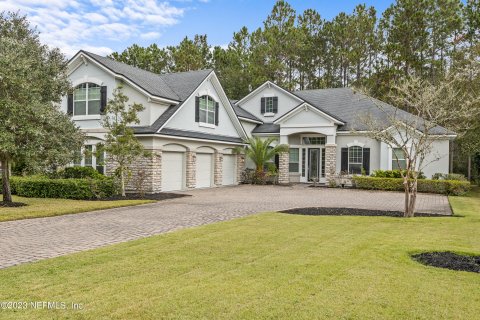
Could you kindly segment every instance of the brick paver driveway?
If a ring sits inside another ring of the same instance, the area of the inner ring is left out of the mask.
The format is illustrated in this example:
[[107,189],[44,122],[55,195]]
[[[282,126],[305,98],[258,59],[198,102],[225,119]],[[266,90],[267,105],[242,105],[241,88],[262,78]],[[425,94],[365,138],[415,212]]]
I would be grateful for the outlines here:
[[[289,187],[279,186],[244,186],[187,191],[193,196],[163,201],[153,204],[53,217],[14,221],[0,223],[0,268],[62,255],[162,233],[184,228],[232,219],[263,211],[271,211],[310,206],[362,208],[367,209],[402,210],[403,204],[403,193],[317,188],[309,188],[303,184]],[[451,214],[447,197],[438,195],[420,194],[418,198],[418,211],[445,214]]]

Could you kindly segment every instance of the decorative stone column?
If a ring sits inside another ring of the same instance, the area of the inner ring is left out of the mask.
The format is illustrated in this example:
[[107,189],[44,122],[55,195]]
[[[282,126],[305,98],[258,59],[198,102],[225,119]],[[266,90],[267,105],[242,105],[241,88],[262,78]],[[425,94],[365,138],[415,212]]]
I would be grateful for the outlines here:
[[280,184],[288,184],[290,183],[289,174],[289,152],[283,152],[279,154],[279,155],[278,182]]
[[186,154],[186,187],[189,188],[195,188],[196,186],[196,153],[191,151],[187,151]]
[[[135,192],[156,193],[161,191],[161,170],[162,172],[161,164],[162,150],[145,150],[151,153],[146,157],[139,157],[131,164],[129,168],[131,172],[130,178],[127,178],[125,189],[129,192]],[[106,168],[106,175],[111,176],[113,175],[116,167],[116,165],[107,155]]]
[[236,157],[236,162],[237,166],[236,171],[236,182],[239,183],[242,181],[242,174],[245,169],[245,155],[243,154],[237,154]]
[[325,147],[325,176],[327,180],[331,175],[336,173],[336,144],[327,144]]
[[219,153],[220,152],[215,152],[214,157],[214,184],[217,186],[221,186],[223,183],[223,154]]

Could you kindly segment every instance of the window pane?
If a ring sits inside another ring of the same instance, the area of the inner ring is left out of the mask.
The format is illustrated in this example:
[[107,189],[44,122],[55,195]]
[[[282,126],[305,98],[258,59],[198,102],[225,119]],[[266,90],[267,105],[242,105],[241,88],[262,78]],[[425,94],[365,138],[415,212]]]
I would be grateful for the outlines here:
[[350,164],[349,167],[349,173],[352,174],[361,174],[361,170],[362,166],[361,164]]
[[305,144],[325,144],[325,137],[303,137],[302,139],[302,143]]
[[400,170],[398,169],[405,170],[406,168],[406,160],[402,160],[396,161],[395,159],[393,160],[392,161],[392,170]]
[[289,163],[289,172],[295,173],[299,172],[299,163]]
[[89,85],[88,92],[88,100],[100,100],[100,87],[96,85],[95,84],[92,88],[92,85]]
[[83,84],[76,87],[74,93],[74,101],[81,100],[86,100],[86,93],[87,91],[86,84]]
[[74,160],[73,164],[75,165],[73,166],[81,166],[82,155],[81,150],[77,150],[75,153]]
[[362,163],[363,157],[363,148],[356,146],[354,146],[349,148],[349,163]]
[[74,104],[74,115],[86,115],[86,101],[76,101]]
[[94,101],[89,101],[88,104],[88,114],[91,115],[100,114],[100,101],[98,100]]
[[306,149],[304,148],[302,148],[302,177],[305,177],[305,163],[306,153]]
[[215,110],[215,101],[213,99],[209,98],[208,101],[208,110],[214,112]]
[[86,152],[85,157],[85,166],[92,166],[93,160],[93,154],[91,153],[92,151],[92,145],[88,145],[86,146],[85,147]]
[[289,151],[289,159],[290,163],[298,163],[299,161],[299,149],[297,148],[291,148]]
[[399,161],[401,159],[405,159],[405,155],[404,151],[400,148],[394,148],[393,151],[393,159],[397,159],[398,157]]
[[208,112],[208,123],[210,124],[214,124],[214,119],[215,113],[213,112]]
[[206,96],[201,96],[199,100],[199,104],[200,110],[205,110],[207,109],[207,105]]
[[268,113],[273,113],[273,97],[267,97],[266,100],[266,107],[265,112]]
[[325,148],[322,148],[321,155],[321,177],[325,177]]
[[204,110],[200,109],[199,116],[199,121],[205,123],[206,123],[206,119],[207,117],[206,113],[208,113]]

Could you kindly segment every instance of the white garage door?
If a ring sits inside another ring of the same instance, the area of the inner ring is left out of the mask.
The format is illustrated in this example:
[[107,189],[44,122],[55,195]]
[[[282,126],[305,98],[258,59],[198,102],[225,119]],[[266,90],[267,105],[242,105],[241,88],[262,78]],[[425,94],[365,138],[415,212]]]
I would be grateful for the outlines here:
[[223,159],[222,170],[223,168],[222,183],[224,185],[230,185],[235,184],[236,170],[236,156],[234,155],[223,155]]
[[162,191],[170,191],[179,190],[183,189],[184,183],[184,153],[180,152],[162,152]]
[[213,154],[197,153],[196,158],[196,188],[202,188],[211,187],[213,178]]

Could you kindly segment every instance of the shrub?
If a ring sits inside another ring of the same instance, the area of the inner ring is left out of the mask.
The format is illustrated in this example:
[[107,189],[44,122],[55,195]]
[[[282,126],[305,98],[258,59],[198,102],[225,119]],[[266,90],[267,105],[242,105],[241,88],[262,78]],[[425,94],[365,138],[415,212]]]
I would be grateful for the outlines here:
[[11,177],[12,194],[25,197],[48,198],[81,199],[79,200],[106,198],[115,195],[118,189],[114,179],[105,177],[101,179],[53,179],[38,177]]
[[105,177],[105,176],[92,167],[85,167],[76,166],[72,167],[68,167],[58,173],[59,178],[70,179],[82,179],[86,178],[97,179],[101,179]]
[[[462,195],[469,191],[471,187],[470,183],[468,181],[446,180],[436,180],[420,179],[418,182],[418,192],[434,193],[450,195]],[[353,180],[355,187],[362,189],[397,191],[404,191],[403,179],[399,178],[385,178],[371,177],[353,176]]]
[[[384,178],[402,178],[402,170],[374,170],[371,176],[373,177]],[[419,172],[418,179],[424,179],[426,178],[423,172]],[[405,175],[405,170],[404,173]]]
[[461,174],[449,173],[450,174],[435,173],[432,177],[433,180],[450,180],[463,181],[467,181],[466,177],[465,176]]

